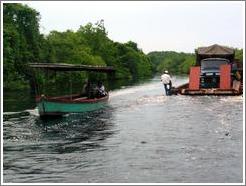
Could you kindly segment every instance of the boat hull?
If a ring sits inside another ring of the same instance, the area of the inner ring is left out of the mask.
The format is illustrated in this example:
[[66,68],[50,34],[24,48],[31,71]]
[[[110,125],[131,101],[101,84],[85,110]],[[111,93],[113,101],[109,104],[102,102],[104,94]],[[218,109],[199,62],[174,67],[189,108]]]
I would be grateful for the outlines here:
[[237,96],[243,94],[242,88],[241,87],[238,91],[234,89],[227,89],[211,88],[201,88],[197,90],[190,90],[188,86],[190,85],[187,83],[175,88],[173,88],[173,94],[188,95],[194,96],[197,95],[201,95],[199,96],[205,95],[226,96]]
[[239,92],[232,89],[225,90],[215,89],[205,89],[193,90],[185,89],[181,89],[180,94],[183,95],[213,95],[220,96],[218,95],[225,96],[235,96],[243,94],[241,93],[243,92]]
[[105,107],[106,103],[108,99],[108,96],[102,98],[88,99],[82,99],[70,100],[59,98],[61,99],[43,98],[38,99],[37,104],[38,109],[40,117],[41,116],[54,116],[63,115],[69,113],[80,113],[97,110]]

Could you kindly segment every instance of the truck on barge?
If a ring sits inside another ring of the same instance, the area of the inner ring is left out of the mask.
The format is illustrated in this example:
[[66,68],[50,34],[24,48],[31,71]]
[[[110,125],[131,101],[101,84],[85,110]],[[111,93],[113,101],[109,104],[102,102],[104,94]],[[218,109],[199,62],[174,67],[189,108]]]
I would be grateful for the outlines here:
[[239,60],[235,59],[235,50],[231,48],[215,44],[211,46],[205,47],[201,47],[195,50],[196,56],[196,61],[195,65],[190,68],[189,78],[189,82],[185,84],[173,88],[172,92],[175,94],[188,95],[241,95],[243,92],[243,72],[242,63],[239,62]]

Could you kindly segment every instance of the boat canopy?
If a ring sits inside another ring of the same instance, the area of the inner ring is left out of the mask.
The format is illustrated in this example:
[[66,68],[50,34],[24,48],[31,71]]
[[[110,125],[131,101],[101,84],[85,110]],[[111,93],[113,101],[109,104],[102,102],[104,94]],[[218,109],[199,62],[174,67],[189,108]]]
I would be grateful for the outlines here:
[[110,73],[115,71],[116,70],[112,67],[110,66],[101,66],[83,65],[66,64],[64,63],[29,63],[29,67],[39,69],[49,70],[58,71],[90,71],[97,72]]
[[211,58],[223,58],[227,59],[231,62],[233,62],[235,54],[235,50],[232,48],[227,47],[216,44],[206,47],[199,47],[199,48],[195,50],[196,56],[196,65],[199,66],[201,65],[200,62],[202,59]]

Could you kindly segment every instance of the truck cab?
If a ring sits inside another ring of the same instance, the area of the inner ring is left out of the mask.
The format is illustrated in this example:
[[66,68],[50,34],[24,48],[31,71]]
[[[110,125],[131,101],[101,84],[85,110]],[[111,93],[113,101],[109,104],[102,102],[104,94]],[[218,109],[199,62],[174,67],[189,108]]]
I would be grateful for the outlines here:
[[226,64],[230,64],[230,62],[228,59],[222,58],[208,58],[201,60],[201,68],[200,77],[201,83],[200,81],[201,88],[217,88],[219,87],[220,77],[220,66]]

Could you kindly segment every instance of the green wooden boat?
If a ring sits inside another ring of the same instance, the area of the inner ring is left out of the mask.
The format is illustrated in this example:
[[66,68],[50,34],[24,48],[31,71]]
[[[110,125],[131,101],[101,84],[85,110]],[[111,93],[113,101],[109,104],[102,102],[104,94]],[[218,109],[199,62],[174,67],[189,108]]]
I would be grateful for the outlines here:
[[43,95],[42,96],[38,96],[36,97],[36,101],[40,117],[41,116],[52,116],[63,115],[69,113],[80,113],[84,112],[93,111],[104,108],[106,105],[107,101],[109,97],[108,95],[103,97],[90,99],[86,97],[81,97],[78,95],[69,96],[51,97],[47,97]]
[[[36,101],[40,117],[47,116],[58,116],[63,115],[69,113],[79,113],[97,110],[105,107],[109,97],[109,95],[106,91],[106,94],[102,96],[94,96],[92,97],[88,95],[83,95],[77,94],[61,96],[53,97],[42,94],[36,94]],[[29,66],[35,69],[40,69],[59,72],[60,71],[89,71],[105,73],[110,73],[115,71],[112,67],[98,66],[79,65],[63,64],[38,63],[30,63]]]

